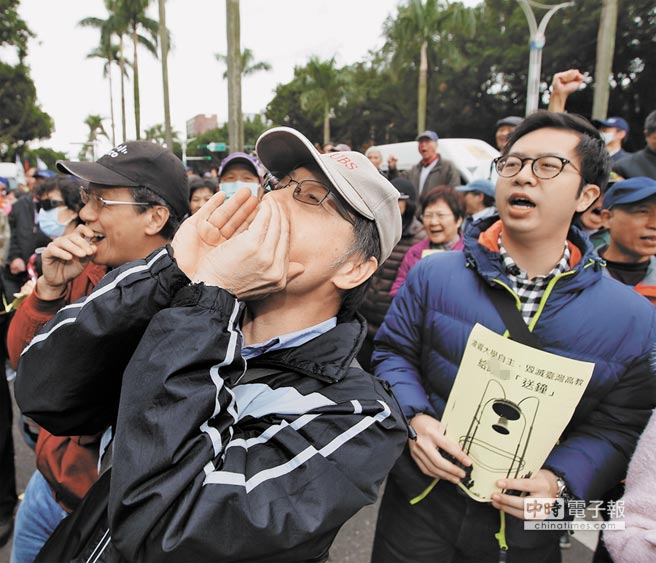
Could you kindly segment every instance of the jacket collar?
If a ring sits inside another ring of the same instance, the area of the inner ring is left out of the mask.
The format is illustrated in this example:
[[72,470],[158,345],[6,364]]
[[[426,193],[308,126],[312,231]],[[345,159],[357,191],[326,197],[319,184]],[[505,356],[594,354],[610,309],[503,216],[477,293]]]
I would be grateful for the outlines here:
[[[499,251],[498,242],[499,234],[504,228],[497,214],[489,218],[478,221],[466,230],[464,238],[466,259],[469,266],[474,267],[477,271],[489,284],[493,285],[495,278],[510,283],[505,273]],[[570,266],[576,275],[568,278],[568,288],[580,289],[596,281],[601,275],[601,270],[603,262],[595,253],[592,245],[582,232],[576,227],[572,226],[568,234],[567,243],[571,253]]]
[[338,322],[336,327],[300,346],[263,354],[248,362],[249,367],[278,367],[331,383],[339,381],[345,377],[367,333],[366,323],[361,315],[357,314],[353,320],[345,322]]

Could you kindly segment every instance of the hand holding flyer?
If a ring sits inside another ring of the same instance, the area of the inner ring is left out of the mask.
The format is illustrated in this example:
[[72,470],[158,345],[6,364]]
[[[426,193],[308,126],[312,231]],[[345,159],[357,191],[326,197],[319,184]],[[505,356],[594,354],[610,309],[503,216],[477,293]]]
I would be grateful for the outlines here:
[[446,436],[459,443],[465,453],[473,460],[473,464],[459,486],[473,499],[489,503],[492,494],[499,491],[496,482],[500,479],[529,478],[539,470],[569,422],[581,397],[591,378],[595,364],[570,359],[530,347],[503,337],[478,324],[471,332],[442,420],[446,427]]

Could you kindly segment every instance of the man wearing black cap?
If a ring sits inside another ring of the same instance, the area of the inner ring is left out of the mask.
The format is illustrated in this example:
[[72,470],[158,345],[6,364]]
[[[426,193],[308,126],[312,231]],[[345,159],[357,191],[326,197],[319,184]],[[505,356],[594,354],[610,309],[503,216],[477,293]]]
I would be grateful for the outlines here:
[[413,184],[417,192],[417,198],[420,198],[423,193],[427,193],[431,188],[442,185],[448,185],[455,187],[461,183],[460,175],[454,163],[441,157],[438,152],[438,136],[436,132],[427,130],[417,136],[418,150],[422,158],[420,162],[408,171],[400,175],[408,178]]
[[[221,191],[180,227],[172,244],[112,271],[82,304],[59,312],[22,356],[19,372],[40,372],[16,390],[19,405],[44,426],[59,432],[90,433],[113,424],[113,468],[102,474],[79,508],[61,524],[36,561],[100,560],[105,561],[326,561],[330,545],[341,525],[364,505],[374,502],[378,488],[406,441],[408,430],[391,393],[353,362],[367,329],[355,311],[377,266],[390,255],[402,232],[397,192],[362,154],[348,151],[320,155],[306,138],[290,128],[277,128],[263,134],[256,145],[259,158],[275,177],[261,203],[244,187],[227,200]],[[75,263],[86,256],[82,242],[70,260]],[[54,388],[48,398],[34,392],[37,388]]]
[[[58,168],[83,180],[87,185],[82,194],[84,206],[78,215],[83,222],[69,235],[54,239],[42,254],[43,273],[38,279],[33,293],[25,299],[12,321],[8,337],[9,349],[20,352],[32,339],[37,330],[59,311],[90,292],[107,270],[146,256],[172,239],[178,224],[188,210],[187,181],[183,165],[170,151],[150,142],[129,142],[115,148],[95,162],[58,162]],[[58,523],[67,513],[74,510],[98,476],[97,469],[101,430],[88,433],[93,435],[68,437],[62,431],[55,436],[42,427],[36,446],[37,468],[28,485],[17,515],[12,557],[13,562],[32,561]],[[17,386],[29,385],[34,372],[29,369],[21,371]],[[49,398],[48,386],[32,391],[44,400]],[[70,361],[78,354],[72,350]]]

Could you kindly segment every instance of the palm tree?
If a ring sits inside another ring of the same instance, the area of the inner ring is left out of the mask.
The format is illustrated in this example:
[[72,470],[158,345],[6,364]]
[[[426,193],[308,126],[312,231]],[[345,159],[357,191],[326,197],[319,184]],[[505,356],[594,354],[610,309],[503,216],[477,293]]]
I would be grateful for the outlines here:
[[99,136],[102,136],[109,139],[102,123],[103,119],[100,115],[88,115],[84,122],[89,127],[88,137],[79,154],[80,160],[88,160],[90,152],[91,160],[95,160],[95,144]]
[[[122,141],[126,140],[125,86],[124,82],[127,75],[126,66],[130,66],[124,56],[124,42],[123,37],[127,30],[126,23],[115,13],[117,0],[105,0],[105,6],[109,14],[106,20],[93,17],[85,18],[79,22],[79,25],[86,27],[92,27],[100,30],[100,44],[98,51],[104,54],[111,54],[112,39],[115,35],[119,39],[118,52],[118,64],[120,69],[121,87],[121,105]],[[100,56],[102,55],[91,55],[91,52],[88,56]],[[111,84],[111,71],[109,77]]]
[[163,85],[164,111],[164,121],[166,145],[173,152],[173,137],[171,125],[169,93],[168,68],[169,34],[166,25],[166,17],[165,0],[158,0],[159,6],[159,37],[161,49],[161,58]]
[[226,0],[227,59],[228,98],[229,124],[228,132],[230,152],[243,151],[243,126],[241,104],[241,75],[242,77],[240,42],[240,17],[239,0]]
[[[103,76],[107,78],[109,83],[110,105],[111,129],[111,139],[114,146],[116,145],[114,106],[113,96],[112,73],[111,68],[112,64],[116,64],[120,67],[119,45],[110,44],[108,45],[100,45],[87,54],[87,58],[102,58],[105,62],[103,69]],[[126,62],[124,61],[124,67]]]
[[335,57],[324,61],[313,55],[304,69],[304,91],[301,95],[301,105],[304,110],[315,112],[320,112],[323,122],[323,145],[327,144],[330,140],[330,123],[331,115],[340,100],[342,87],[344,83],[343,79],[335,65]]
[[474,32],[475,22],[471,13],[460,3],[449,4],[442,0],[408,0],[407,4],[399,7],[399,16],[391,23],[389,35],[393,40],[393,62],[398,66],[418,56],[419,60],[418,72],[417,115],[417,132],[420,133],[426,129],[426,106],[429,62],[428,57],[429,52],[434,53],[439,45],[445,54],[456,57],[449,40],[449,34],[456,30],[468,35]]
[[[242,76],[248,76],[260,71],[270,71],[272,68],[271,64],[265,61],[255,62],[253,53],[251,49],[245,48],[241,53],[240,67]],[[227,54],[216,53],[215,57],[217,61],[226,65],[227,68]],[[226,67],[226,70],[223,75],[224,80],[228,78],[228,72]]]
[[[150,0],[115,0],[115,13],[121,21],[126,23],[129,32],[132,38],[133,48],[133,60],[132,64],[133,70],[134,105],[136,136],[137,141],[141,138],[140,125],[140,104],[138,58],[138,45],[141,44],[157,58],[157,52],[159,25],[157,21],[144,15]],[[146,35],[139,34],[140,30],[146,31]]]
[[[164,145],[167,141],[167,132],[164,124],[159,123],[145,129],[144,134],[145,140],[157,142],[157,144]],[[173,150],[173,142],[180,142],[179,133],[176,131],[171,131],[172,143],[170,146],[167,145],[170,150]]]

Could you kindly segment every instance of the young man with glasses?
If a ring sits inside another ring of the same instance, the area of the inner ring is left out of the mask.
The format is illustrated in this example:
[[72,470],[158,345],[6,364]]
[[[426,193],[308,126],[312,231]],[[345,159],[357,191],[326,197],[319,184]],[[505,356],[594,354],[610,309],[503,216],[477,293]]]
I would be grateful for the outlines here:
[[[61,524],[36,561],[52,561],[93,558],[105,561],[325,561],[339,527],[364,505],[374,502],[379,486],[406,442],[408,429],[394,399],[382,383],[360,369],[354,359],[367,330],[356,311],[371,276],[397,243],[401,229],[397,191],[362,154],[348,151],[321,155],[298,131],[278,127],[263,134],[256,145],[258,157],[278,181],[267,182],[268,192],[260,202],[244,187],[228,198],[220,191],[182,225],[171,244],[111,272],[85,302],[59,313],[23,354],[19,371],[33,375],[17,386],[17,403],[46,427],[58,432],[89,433],[113,424],[113,467],[103,473],[76,512]],[[73,267],[100,243],[80,239],[59,257],[63,265]],[[35,397],[34,389],[48,389],[49,397]],[[67,372],[60,385],[54,385],[64,367]]]
[[[629,457],[655,403],[656,380],[651,360],[656,340],[656,312],[644,299],[602,274],[603,262],[596,256],[587,238],[570,225],[574,214],[588,208],[603,189],[609,177],[609,157],[597,129],[580,117],[541,111],[526,118],[513,133],[496,165],[499,176],[496,187],[498,216],[479,222],[465,233],[465,252],[442,253],[422,260],[413,269],[395,299],[378,334],[373,359],[375,373],[390,383],[418,436],[408,447],[389,476],[380,510],[372,561],[560,562],[559,532],[523,530],[525,497],[596,500],[623,478]],[[592,378],[566,430],[540,470],[528,479],[500,479],[491,503],[479,503],[458,492],[457,483],[467,475],[463,468],[473,464],[457,442],[445,437],[441,420],[470,332],[476,322],[502,335],[508,329],[495,305],[505,299],[514,304],[543,351],[595,363]],[[417,505],[408,502],[427,489],[435,477],[441,480]]]
[[[188,191],[186,175],[181,161],[164,148],[149,142],[129,142],[114,149],[94,163],[84,162],[58,162],[59,169],[84,181],[86,187],[79,189],[83,205],[79,212],[80,225],[71,233],[54,239],[41,254],[43,274],[37,279],[34,291],[19,307],[10,325],[7,341],[12,364],[16,366],[21,353],[39,329],[57,313],[91,292],[109,269],[146,256],[171,240],[179,222],[188,210]],[[36,448],[37,471],[32,476],[17,514],[12,555],[12,563],[32,561],[57,525],[66,514],[77,508],[85,494],[98,477],[98,460],[102,429],[97,429],[82,436],[68,436],[66,432],[54,435],[43,428],[39,432]],[[70,260],[81,244],[85,245],[85,256],[79,260]],[[43,400],[49,400],[49,394],[45,387],[32,391]],[[34,376],[32,370],[23,370],[20,385]],[[45,209],[58,205],[57,201],[45,200],[41,205]],[[64,368],[57,377],[61,380],[70,374]],[[69,363],[79,352],[70,351]]]

